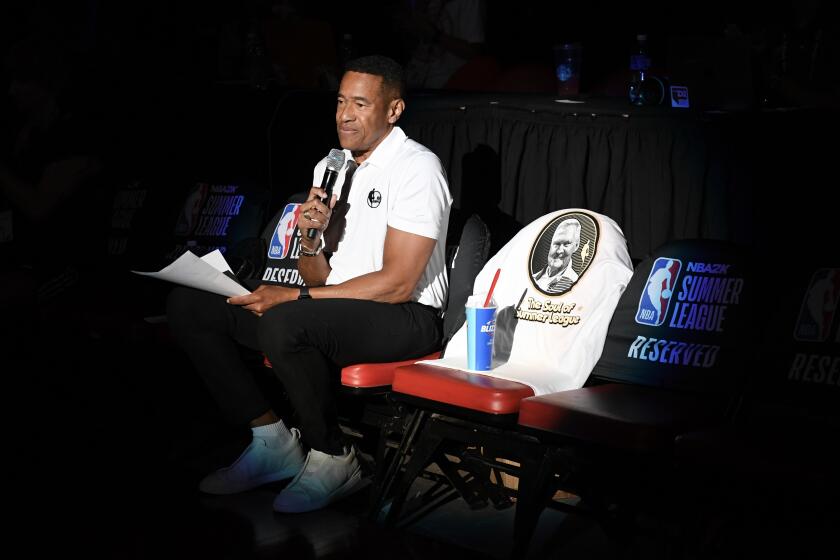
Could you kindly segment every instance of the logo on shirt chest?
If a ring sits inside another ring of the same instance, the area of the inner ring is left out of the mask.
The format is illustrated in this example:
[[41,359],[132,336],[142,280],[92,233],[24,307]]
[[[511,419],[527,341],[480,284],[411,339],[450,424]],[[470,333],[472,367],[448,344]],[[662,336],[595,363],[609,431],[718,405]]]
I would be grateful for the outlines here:
[[367,196],[367,203],[369,207],[373,208],[377,208],[381,203],[382,199],[382,195],[379,191],[374,188],[372,188]]

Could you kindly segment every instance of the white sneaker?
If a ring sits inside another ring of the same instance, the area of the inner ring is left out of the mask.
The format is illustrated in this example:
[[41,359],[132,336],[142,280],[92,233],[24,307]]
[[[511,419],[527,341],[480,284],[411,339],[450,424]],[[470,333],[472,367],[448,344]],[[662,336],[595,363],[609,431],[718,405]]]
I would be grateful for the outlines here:
[[362,476],[360,465],[356,457],[355,450],[352,446],[344,456],[335,456],[311,449],[301,471],[275,499],[273,505],[275,511],[287,513],[303,512],[316,510],[347,496],[364,487],[367,481]]
[[211,494],[233,494],[255,488],[261,485],[293,477],[300,471],[304,463],[304,458],[300,443],[300,432],[295,428],[290,429],[291,437],[286,437],[280,445],[269,447],[266,438],[254,436],[250,444],[232,465],[218,470],[206,476],[199,485],[200,491]]

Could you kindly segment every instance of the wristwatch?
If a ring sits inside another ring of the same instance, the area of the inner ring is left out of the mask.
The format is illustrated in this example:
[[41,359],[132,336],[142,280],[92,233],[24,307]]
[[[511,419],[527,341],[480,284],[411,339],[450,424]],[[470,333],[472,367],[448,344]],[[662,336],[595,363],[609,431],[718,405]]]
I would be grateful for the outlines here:
[[299,287],[299,294],[297,299],[300,300],[307,299],[311,299],[311,295],[310,295],[308,287],[304,285],[304,286]]

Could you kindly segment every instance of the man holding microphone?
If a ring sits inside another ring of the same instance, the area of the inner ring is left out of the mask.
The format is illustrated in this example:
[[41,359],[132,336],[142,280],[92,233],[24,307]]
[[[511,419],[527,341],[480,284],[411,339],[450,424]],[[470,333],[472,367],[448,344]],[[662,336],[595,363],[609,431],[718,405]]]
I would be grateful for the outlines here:
[[[441,337],[440,312],[446,300],[445,239],[451,200],[444,172],[436,155],[407,137],[396,124],[405,107],[402,68],[391,59],[373,55],[349,62],[337,96],[336,127],[346,160],[337,180],[335,195],[327,202],[325,190],[314,186],[300,208],[301,254],[297,267],[307,286],[301,288],[261,285],[250,295],[228,298],[185,288],[176,288],[169,299],[168,316],[176,339],[192,360],[217,402],[233,422],[250,424],[253,434],[252,442],[232,465],[205,476],[200,489],[211,494],[231,494],[278,480],[295,477],[274,501],[274,509],[283,512],[309,511],[320,508],[361,488],[362,478],[354,449],[346,443],[337,421],[334,390],[339,367],[359,362],[384,362],[423,356],[437,348]],[[261,350],[268,357],[298,416],[300,428],[288,429],[267,403],[238,354],[236,343]],[[347,205],[343,231],[330,230],[340,241],[332,254],[325,253],[324,233],[330,226],[335,200],[340,197]],[[326,164],[324,159],[315,168],[313,183],[323,176]]]

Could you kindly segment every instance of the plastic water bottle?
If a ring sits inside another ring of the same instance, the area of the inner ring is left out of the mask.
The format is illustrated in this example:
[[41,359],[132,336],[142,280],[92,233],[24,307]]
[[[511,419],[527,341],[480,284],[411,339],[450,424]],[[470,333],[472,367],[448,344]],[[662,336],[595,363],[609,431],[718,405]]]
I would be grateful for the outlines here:
[[640,106],[652,104],[657,101],[649,95],[650,85],[645,82],[649,80],[648,73],[651,64],[651,60],[647,52],[647,35],[638,33],[637,38],[638,45],[637,50],[630,58],[630,67],[632,75],[629,87],[629,98],[632,104]]
[[580,91],[581,57],[582,48],[580,43],[568,43],[554,46],[555,64],[555,68],[559,95],[578,95]]

